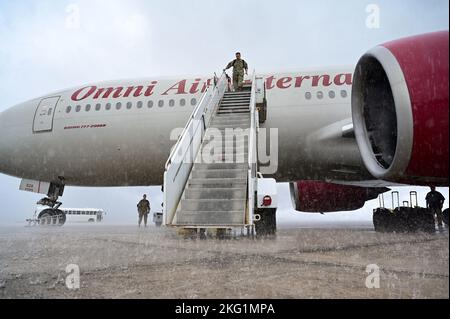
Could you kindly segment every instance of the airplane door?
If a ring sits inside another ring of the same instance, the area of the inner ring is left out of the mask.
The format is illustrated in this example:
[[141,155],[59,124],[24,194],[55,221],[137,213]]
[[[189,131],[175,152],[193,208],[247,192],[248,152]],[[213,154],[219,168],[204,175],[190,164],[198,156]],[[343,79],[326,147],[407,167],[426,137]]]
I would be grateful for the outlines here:
[[34,119],[33,126],[33,133],[40,132],[48,132],[52,131],[53,125],[53,120],[57,104],[61,96],[51,97],[42,99],[37,108]]

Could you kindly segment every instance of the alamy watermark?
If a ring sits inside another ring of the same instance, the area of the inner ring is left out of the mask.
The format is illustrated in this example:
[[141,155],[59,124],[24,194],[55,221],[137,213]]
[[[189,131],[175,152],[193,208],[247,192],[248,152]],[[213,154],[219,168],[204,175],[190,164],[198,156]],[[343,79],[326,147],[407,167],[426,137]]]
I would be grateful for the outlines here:
[[368,15],[367,15],[365,23],[367,28],[372,29],[379,29],[380,27],[380,6],[377,4],[368,4],[365,10]]
[[[182,139],[179,142],[176,153],[172,156],[172,163],[203,163],[207,164],[220,163],[247,163],[251,160],[253,165],[257,160],[259,164],[259,171],[263,174],[275,174],[278,168],[278,128],[259,128],[257,135],[252,133],[249,128],[208,128],[202,137],[204,129],[203,122],[199,120],[191,126],[191,131],[186,132]],[[170,140],[176,141],[183,132],[183,128],[175,128],[170,135]],[[249,158],[249,154],[254,154],[254,158]],[[193,145],[199,145],[200,149],[193,147]],[[251,145],[250,141],[254,141]]]
[[66,287],[70,290],[73,290],[80,289],[80,269],[78,265],[74,264],[70,264],[68,265],[67,265],[65,270],[68,275],[66,276],[65,283]]
[[67,15],[66,14],[65,25],[67,29],[79,29],[80,27],[80,8],[78,4],[74,3],[67,5],[65,10]]
[[378,265],[374,264],[368,264],[366,268],[366,273],[370,274],[366,277],[365,284],[368,289],[372,289],[376,288],[376,289],[380,288],[380,269]]

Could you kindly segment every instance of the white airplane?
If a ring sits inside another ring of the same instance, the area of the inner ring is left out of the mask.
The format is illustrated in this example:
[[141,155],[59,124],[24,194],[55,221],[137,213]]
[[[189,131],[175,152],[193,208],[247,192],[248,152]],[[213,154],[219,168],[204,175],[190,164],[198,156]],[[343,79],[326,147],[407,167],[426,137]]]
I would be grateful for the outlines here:
[[[356,66],[320,69],[302,69],[295,71],[257,75],[264,77],[267,91],[268,117],[262,127],[278,129],[278,170],[272,175],[279,182],[290,182],[296,210],[316,212],[351,210],[362,207],[366,201],[385,191],[387,185],[404,184],[448,186],[448,30],[398,40],[372,48],[359,61]],[[0,113],[0,172],[25,179],[48,184],[52,188],[63,186],[144,186],[162,184],[164,165],[175,142],[169,138],[173,128],[183,128],[193,109],[211,82],[210,76],[175,78],[154,78],[89,84],[49,94],[20,104]]]

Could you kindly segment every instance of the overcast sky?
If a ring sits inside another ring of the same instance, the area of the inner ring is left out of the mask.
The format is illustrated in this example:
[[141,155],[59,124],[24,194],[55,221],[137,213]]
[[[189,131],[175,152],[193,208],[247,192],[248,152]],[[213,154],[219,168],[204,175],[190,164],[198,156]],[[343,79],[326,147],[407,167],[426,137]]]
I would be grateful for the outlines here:
[[[165,1],[80,1],[28,0],[16,1],[0,0],[0,111],[20,102],[58,90],[90,82],[114,79],[192,74],[209,74],[220,71],[238,49],[251,67],[261,72],[317,66],[354,65],[363,53],[377,44],[404,36],[440,30],[448,30],[448,0],[414,1],[370,1],[354,0],[338,1],[284,0],[226,1],[197,0]],[[107,221],[133,223],[136,217],[135,204],[143,192],[150,194],[152,206],[157,208],[161,202],[160,188],[82,188],[68,187],[62,200],[67,207],[99,207],[109,211]],[[42,196],[18,191],[19,179],[0,174],[0,224],[19,222],[31,216],[36,202]],[[324,216],[296,213],[291,209],[287,183],[278,187],[282,200],[279,220],[283,223],[313,220],[370,220],[374,202],[369,203],[361,210],[351,213],[338,213]],[[420,191],[420,204],[424,205],[423,198],[427,188],[411,188]],[[379,21],[367,18],[378,11]],[[406,198],[410,188],[404,188],[400,190]],[[448,199],[448,189],[439,189]]]

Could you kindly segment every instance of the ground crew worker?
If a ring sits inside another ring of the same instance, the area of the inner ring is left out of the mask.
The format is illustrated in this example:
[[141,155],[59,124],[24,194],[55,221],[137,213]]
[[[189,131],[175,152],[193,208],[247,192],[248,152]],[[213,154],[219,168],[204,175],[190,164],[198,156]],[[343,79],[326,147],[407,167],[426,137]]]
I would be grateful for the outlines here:
[[143,199],[138,202],[140,203],[137,204],[139,219],[138,225],[141,226],[142,219],[144,219],[144,224],[146,228],[147,226],[147,221],[148,215],[150,211],[150,204],[148,200],[146,199],[147,197],[145,193],[143,196]]
[[426,199],[427,207],[433,213],[433,217],[435,214],[438,226],[440,230],[443,228],[443,218],[442,209],[445,199],[443,195],[439,192],[438,192],[434,186],[430,186],[431,191],[426,195]]
[[246,62],[242,59],[241,60],[241,56],[240,52],[236,52],[236,59],[229,63],[224,70],[225,71],[230,68],[233,67],[233,83],[235,91],[241,91],[243,86],[244,75],[244,71],[248,76],[248,66]]

